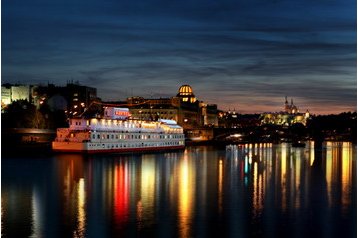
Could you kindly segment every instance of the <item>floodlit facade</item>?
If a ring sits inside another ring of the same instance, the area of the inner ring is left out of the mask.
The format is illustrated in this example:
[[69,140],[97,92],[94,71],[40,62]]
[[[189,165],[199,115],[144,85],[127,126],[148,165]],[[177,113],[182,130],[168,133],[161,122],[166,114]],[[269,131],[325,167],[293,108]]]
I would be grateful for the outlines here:
[[174,120],[185,129],[191,129],[203,127],[209,127],[218,126],[217,105],[213,104],[208,104],[198,100],[195,96],[192,87],[189,85],[182,85],[179,89],[177,94],[175,97],[154,99],[145,99],[142,97],[131,97],[127,99],[127,103],[133,118],[139,119],[150,120],[167,119]]
[[293,99],[291,99],[291,104],[289,104],[286,96],[285,100],[284,109],[282,112],[269,113],[265,113],[261,115],[261,124],[271,124],[288,126],[296,123],[300,123],[306,126],[307,120],[310,116],[310,114],[308,110],[304,113],[300,113],[298,107],[293,103]]

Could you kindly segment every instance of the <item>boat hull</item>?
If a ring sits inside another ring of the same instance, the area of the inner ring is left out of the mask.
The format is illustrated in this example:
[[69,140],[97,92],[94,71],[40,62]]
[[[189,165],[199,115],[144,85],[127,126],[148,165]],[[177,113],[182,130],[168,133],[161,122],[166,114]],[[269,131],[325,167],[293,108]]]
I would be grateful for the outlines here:
[[63,153],[75,153],[94,154],[115,153],[135,153],[160,151],[173,150],[180,150],[185,148],[185,146],[184,145],[172,146],[164,146],[142,147],[138,148],[134,147],[130,148],[119,148],[97,149],[88,149],[86,143],[81,143],[61,142],[53,142],[52,144],[52,148],[54,152]]

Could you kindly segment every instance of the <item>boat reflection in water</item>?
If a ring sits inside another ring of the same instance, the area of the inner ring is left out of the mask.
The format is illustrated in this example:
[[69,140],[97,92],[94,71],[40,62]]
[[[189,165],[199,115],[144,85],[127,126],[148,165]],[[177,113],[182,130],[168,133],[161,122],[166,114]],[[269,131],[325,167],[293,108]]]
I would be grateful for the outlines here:
[[189,147],[183,152],[84,157],[80,155],[63,154],[47,158],[2,158],[2,233],[4,237],[105,237],[116,236],[133,237],[137,236],[154,237],[258,237],[285,237],[289,236],[308,237],[356,237],[356,146],[348,142],[326,142],[321,146],[315,146],[313,142],[306,142],[305,148],[293,147],[289,144],[274,145],[269,143],[249,144],[228,147],[227,151],[211,147]]

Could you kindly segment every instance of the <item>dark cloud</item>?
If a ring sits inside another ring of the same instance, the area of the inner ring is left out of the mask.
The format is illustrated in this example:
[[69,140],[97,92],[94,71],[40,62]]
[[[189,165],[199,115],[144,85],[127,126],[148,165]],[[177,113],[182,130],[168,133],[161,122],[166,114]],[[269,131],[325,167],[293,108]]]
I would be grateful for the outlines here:
[[53,1],[37,0],[33,1],[14,0],[3,2],[2,47],[2,82],[42,82],[51,81],[64,84],[69,79],[78,80],[84,84],[96,87],[101,98],[111,100],[122,99],[133,94],[154,97],[175,95],[180,84],[191,84],[199,98],[214,103],[225,109],[237,105],[246,111],[274,110],[281,105],[283,95],[291,95],[304,105],[309,105],[316,110],[320,109],[319,104],[330,104],[332,111],[356,107],[356,2],[352,0],[342,1],[283,1],[279,0],[271,1],[252,0],[248,1],[166,1],[162,0],[130,1]]

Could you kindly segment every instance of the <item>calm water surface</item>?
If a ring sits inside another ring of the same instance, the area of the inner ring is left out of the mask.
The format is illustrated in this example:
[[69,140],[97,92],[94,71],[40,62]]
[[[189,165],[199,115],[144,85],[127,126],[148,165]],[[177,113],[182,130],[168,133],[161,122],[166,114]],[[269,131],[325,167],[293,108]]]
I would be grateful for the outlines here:
[[42,157],[2,158],[1,203],[1,233],[5,237],[215,237],[356,237],[356,193],[356,146],[348,142],[325,142],[322,148],[314,149],[313,142],[307,142],[306,148],[293,148],[288,144],[248,144],[236,150],[228,150],[211,147],[187,147],[185,151],[153,154],[85,156],[79,155],[57,155],[47,158]]

